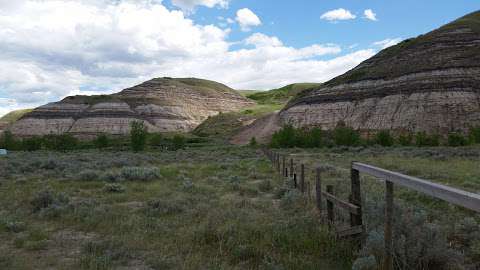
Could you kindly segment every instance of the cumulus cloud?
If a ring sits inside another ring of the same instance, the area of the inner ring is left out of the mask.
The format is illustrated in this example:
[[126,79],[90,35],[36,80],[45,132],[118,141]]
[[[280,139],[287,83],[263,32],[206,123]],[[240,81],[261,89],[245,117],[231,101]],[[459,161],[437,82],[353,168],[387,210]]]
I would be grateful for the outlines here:
[[374,13],[372,9],[368,9],[364,11],[364,18],[369,19],[367,20],[377,21],[376,14],[377,13]]
[[373,45],[378,47],[381,49],[385,49],[389,47],[393,46],[399,43],[404,39],[400,38],[395,38],[391,39],[390,38],[380,41],[374,42]]
[[[243,40],[229,41],[230,30],[211,25],[201,25],[186,17],[182,11],[168,9],[159,1],[147,0],[143,1],[45,0],[25,0],[17,5],[8,6],[13,12],[6,12],[7,6],[0,6],[0,116],[12,109],[31,107],[58,100],[68,95],[112,93],[155,77],[197,77],[219,81],[237,89],[268,89],[295,82],[308,81],[322,82],[343,73],[374,54],[376,49],[359,50],[343,54],[340,46],[328,44],[318,44],[297,48],[287,46],[278,37],[255,33]],[[242,44],[241,48],[233,49],[232,44]]]
[[243,31],[247,32],[251,30],[251,27],[261,25],[262,23],[260,19],[254,12],[247,8],[243,8],[243,9],[238,10],[236,14],[236,20],[239,24],[242,30]]
[[351,20],[356,18],[357,17],[348,10],[341,8],[337,9],[328,11],[321,15],[321,19],[329,21],[330,21]]
[[203,6],[211,8],[217,6],[221,8],[227,8],[229,3],[229,0],[172,0],[172,4],[178,7],[187,12],[192,12],[195,8],[197,6]]

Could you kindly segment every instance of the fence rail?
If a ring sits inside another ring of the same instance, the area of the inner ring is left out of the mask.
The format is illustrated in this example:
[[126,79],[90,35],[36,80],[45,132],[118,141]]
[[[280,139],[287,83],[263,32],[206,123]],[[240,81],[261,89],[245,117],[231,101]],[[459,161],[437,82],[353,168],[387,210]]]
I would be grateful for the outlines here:
[[[364,173],[377,178],[385,182],[385,199],[386,203],[385,212],[385,230],[384,234],[385,246],[385,253],[383,265],[383,270],[393,270],[393,219],[394,185],[402,186],[407,188],[467,209],[480,213],[480,195],[462,190],[435,183],[425,180],[359,162],[353,162],[351,165],[351,192],[348,202],[334,195],[333,185],[326,185],[326,191],[322,191],[322,180],[320,168],[315,168],[315,183],[316,207],[322,216],[322,200],[327,201],[327,215],[328,223],[331,228],[335,228],[335,216],[334,207],[346,210],[350,215],[350,227],[341,229],[336,231],[338,237],[354,237],[359,236],[363,238],[365,229],[363,225],[360,173]],[[300,188],[301,192],[305,193],[306,189],[305,180],[305,165],[300,163],[300,186],[297,182],[297,176],[293,155],[283,155],[274,152],[268,149],[262,149],[266,156],[270,159],[280,175],[291,179],[295,188]],[[286,160],[290,157],[290,169],[287,168]],[[279,161],[282,160],[282,167]],[[310,197],[310,188],[308,188]]]

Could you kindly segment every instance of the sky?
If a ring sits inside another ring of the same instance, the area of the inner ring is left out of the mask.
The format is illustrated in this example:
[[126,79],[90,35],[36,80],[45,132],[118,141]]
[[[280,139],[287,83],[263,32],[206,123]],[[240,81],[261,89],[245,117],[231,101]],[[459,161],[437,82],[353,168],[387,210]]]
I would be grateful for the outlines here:
[[266,90],[297,82],[323,82],[342,74],[383,49],[405,39],[423,34],[466,14],[480,9],[480,0],[404,0],[400,1],[362,0],[179,0],[0,0],[0,116],[14,109],[31,108],[72,95],[85,95],[113,93],[156,77],[196,77],[218,81],[236,89]]

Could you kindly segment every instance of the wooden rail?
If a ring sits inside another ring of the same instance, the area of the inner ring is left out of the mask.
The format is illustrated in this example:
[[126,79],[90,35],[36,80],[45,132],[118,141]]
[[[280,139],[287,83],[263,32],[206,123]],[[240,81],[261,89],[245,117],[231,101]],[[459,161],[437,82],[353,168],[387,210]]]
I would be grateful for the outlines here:
[[[316,197],[315,201],[318,211],[322,216],[322,199],[325,199],[327,203],[327,217],[329,226],[333,228],[335,219],[334,206],[343,209],[350,213],[350,227],[337,231],[337,236],[342,237],[353,236],[358,235],[363,236],[364,233],[362,207],[360,173],[364,173],[385,181],[385,186],[386,190],[385,197],[386,204],[385,211],[385,227],[384,229],[385,253],[382,270],[393,270],[393,222],[394,184],[399,185],[458,206],[480,213],[480,194],[473,193],[406,175],[358,162],[351,163],[351,192],[348,203],[334,195],[333,185],[326,186],[326,192],[322,191],[322,180],[320,167],[315,169],[315,193]],[[293,182],[294,188],[299,188],[304,194],[305,190],[305,168],[304,164],[300,164],[300,183],[297,183],[297,172],[295,172],[294,160],[291,155],[281,155],[272,151],[267,149],[263,149],[266,156],[269,157],[277,171],[285,177],[289,177]],[[288,170],[286,162],[288,156],[290,159],[290,170]],[[309,186],[310,182],[307,182],[308,196],[311,196]],[[280,173],[280,160],[282,160],[282,173]]]

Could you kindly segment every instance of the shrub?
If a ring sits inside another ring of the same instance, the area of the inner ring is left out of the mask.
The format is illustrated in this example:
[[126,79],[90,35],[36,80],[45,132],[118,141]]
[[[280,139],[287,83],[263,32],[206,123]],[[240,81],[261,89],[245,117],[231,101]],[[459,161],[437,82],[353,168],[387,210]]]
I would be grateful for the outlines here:
[[184,136],[179,134],[178,134],[174,136],[172,140],[173,148],[173,150],[177,150],[184,149],[186,144],[186,140]]
[[123,185],[112,183],[114,184],[106,184],[103,189],[105,191],[103,192],[114,193],[122,193],[126,191],[126,189]]
[[361,141],[360,138],[360,134],[352,128],[348,127],[341,123],[339,123],[333,132],[333,139],[336,145],[341,146],[354,146],[359,145]]
[[61,193],[56,194],[49,190],[43,190],[35,195],[33,199],[30,201],[31,207],[32,205],[32,210],[34,213],[50,208],[54,209],[59,208],[68,204],[69,203],[69,199],[65,194]]
[[61,151],[65,152],[67,151],[76,149],[78,146],[78,140],[74,137],[68,134],[63,134],[61,135],[50,135],[44,136],[44,140],[43,140],[45,147],[49,150]]
[[460,146],[464,146],[468,144],[468,140],[462,134],[456,133],[450,133],[448,136],[448,146],[456,147]]
[[2,147],[8,150],[19,150],[20,144],[14,137],[12,133],[9,131],[5,131],[2,136],[1,139],[1,143]]
[[93,142],[94,146],[99,149],[107,148],[110,144],[110,140],[106,134],[102,134],[98,136],[97,137]]
[[42,142],[42,138],[38,137],[30,137],[32,138],[27,138],[22,140],[22,149],[28,151],[37,151],[41,149],[43,141]]
[[294,147],[296,143],[295,133],[295,129],[294,127],[290,125],[286,125],[280,130],[276,132],[272,135],[271,144],[270,142],[271,147],[276,148],[282,147],[289,148]]
[[429,135],[425,132],[418,132],[415,137],[415,142],[416,146],[420,147],[429,146],[439,146],[439,140],[440,140],[439,136],[435,134]]
[[155,179],[159,177],[160,176],[158,171],[156,168],[134,167],[126,167],[122,168],[121,173],[122,177],[126,180],[133,181],[150,181]]
[[471,127],[469,131],[469,138],[472,143],[479,144],[480,142],[480,126],[478,127]]
[[319,128],[316,127],[312,129],[309,132],[306,145],[307,147],[316,148],[322,147],[324,145],[324,141],[323,137],[324,137],[322,130]]
[[394,140],[390,133],[391,132],[387,130],[383,130],[383,131],[378,132],[375,137],[375,143],[382,146],[387,147],[391,146],[394,144]]
[[152,134],[149,140],[149,144],[153,146],[162,146],[164,142],[162,134],[158,133],[154,133],[156,134]]
[[147,130],[142,121],[133,121],[131,124],[130,139],[132,150],[135,152],[143,151],[145,148],[146,141],[147,135]]
[[257,142],[255,137],[251,137],[249,144],[250,147],[255,147],[257,146]]
[[100,179],[100,176],[98,171],[91,170],[87,169],[82,171],[78,174],[78,180],[85,181],[96,181]]
[[147,212],[154,215],[169,215],[178,214],[184,212],[186,207],[185,208],[185,204],[183,201],[175,200],[169,200],[159,199],[157,200],[153,200],[147,203]]
[[399,145],[404,146],[409,146],[411,145],[413,140],[413,136],[409,133],[407,134],[402,134],[398,136],[397,141]]

